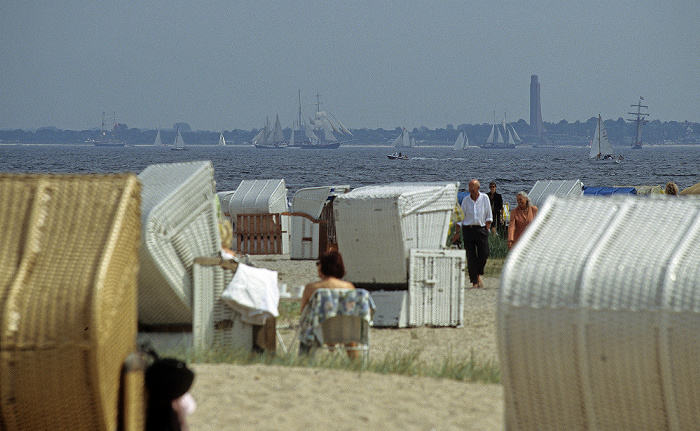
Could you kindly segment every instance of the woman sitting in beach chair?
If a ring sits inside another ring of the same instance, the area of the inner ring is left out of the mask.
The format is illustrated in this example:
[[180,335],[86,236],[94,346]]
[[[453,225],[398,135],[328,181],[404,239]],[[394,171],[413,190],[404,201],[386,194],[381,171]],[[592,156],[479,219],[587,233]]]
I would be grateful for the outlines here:
[[[299,350],[300,354],[308,354],[315,347],[320,345],[317,329],[325,318],[329,318],[339,314],[369,316],[371,311],[371,300],[367,291],[363,290],[357,291],[352,283],[342,280],[345,270],[341,254],[337,251],[332,251],[323,254],[317,262],[317,269],[320,281],[308,284],[303,291],[301,304],[302,310],[300,328],[300,345]],[[357,343],[348,343],[348,356],[352,359],[358,358],[358,351],[353,349]]]

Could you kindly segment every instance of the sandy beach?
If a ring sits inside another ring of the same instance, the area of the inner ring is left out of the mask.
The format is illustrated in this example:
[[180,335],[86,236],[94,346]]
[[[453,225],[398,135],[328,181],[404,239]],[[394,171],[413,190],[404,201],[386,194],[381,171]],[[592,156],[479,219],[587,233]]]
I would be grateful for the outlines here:
[[[190,429],[195,430],[276,430],[329,429],[352,430],[358,429],[447,430],[503,430],[503,401],[502,386],[494,384],[465,383],[452,380],[311,368],[257,365],[191,364],[197,375],[192,391],[198,409],[189,417]],[[480,360],[497,362],[495,320],[498,279],[486,277],[484,289],[466,289],[465,322],[464,327],[371,328],[371,361],[381,360],[385,355],[418,354],[417,360],[427,363],[443,361],[446,357],[466,360],[472,354]],[[250,256],[253,265],[278,271],[279,281],[291,287],[303,285],[317,279],[314,261],[294,261],[278,256]],[[296,348],[293,328],[280,331],[287,347]],[[282,324],[295,322],[277,321]]]

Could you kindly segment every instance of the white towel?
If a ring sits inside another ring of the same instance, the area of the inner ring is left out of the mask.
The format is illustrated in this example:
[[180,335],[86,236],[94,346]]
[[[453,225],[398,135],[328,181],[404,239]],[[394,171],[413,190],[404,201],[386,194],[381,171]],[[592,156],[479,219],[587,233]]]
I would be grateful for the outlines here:
[[222,294],[222,299],[230,306],[242,314],[242,320],[247,323],[257,325],[263,325],[266,319],[271,316],[277,317],[279,300],[278,279],[278,272],[262,268],[256,268],[240,263],[231,281]]

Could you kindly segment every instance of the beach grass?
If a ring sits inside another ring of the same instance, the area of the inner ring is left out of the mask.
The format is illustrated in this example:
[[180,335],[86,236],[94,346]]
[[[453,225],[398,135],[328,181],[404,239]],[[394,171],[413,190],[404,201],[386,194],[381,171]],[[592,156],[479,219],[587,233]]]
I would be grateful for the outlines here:
[[418,376],[469,382],[491,383],[496,384],[501,382],[500,370],[497,364],[489,361],[481,361],[476,358],[474,352],[465,357],[448,357],[436,363],[425,363],[418,360],[421,351],[412,351],[404,354],[388,355],[379,360],[369,360],[365,362],[358,360],[351,360],[342,352],[328,352],[320,349],[315,355],[297,355],[293,353],[279,354],[255,354],[247,351],[223,352],[214,350],[201,353],[188,353],[177,355],[172,355],[168,352],[162,352],[162,356],[176,356],[190,363],[215,363],[245,365],[259,364],[295,367],[311,367],[346,371],[365,372],[411,376]]

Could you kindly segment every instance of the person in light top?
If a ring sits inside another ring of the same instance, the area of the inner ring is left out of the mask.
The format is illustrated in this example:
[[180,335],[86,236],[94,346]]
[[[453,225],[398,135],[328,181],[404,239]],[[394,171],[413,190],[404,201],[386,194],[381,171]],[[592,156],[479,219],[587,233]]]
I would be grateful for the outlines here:
[[467,263],[469,277],[473,288],[483,287],[483,282],[482,277],[487,260],[490,254],[488,240],[490,229],[493,219],[490,200],[487,194],[480,192],[480,184],[477,179],[473,179],[468,183],[469,196],[464,197],[461,203],[461,208],[464,213],[464,219],[458,223],[462,228],[463,246],[466,251]]
[[507,245],[509,249],[513,247],[527,227],[532,221],[537,214],[538,208],[530,203],[530,200],[527,193],[521,190],[516,196],[517,206],[511,213],[510,223],[508,227],[508,236]]

